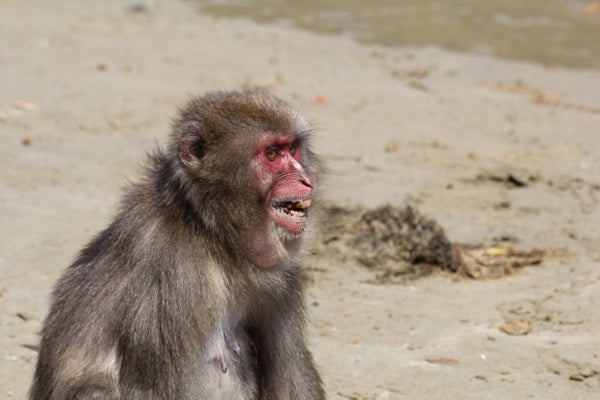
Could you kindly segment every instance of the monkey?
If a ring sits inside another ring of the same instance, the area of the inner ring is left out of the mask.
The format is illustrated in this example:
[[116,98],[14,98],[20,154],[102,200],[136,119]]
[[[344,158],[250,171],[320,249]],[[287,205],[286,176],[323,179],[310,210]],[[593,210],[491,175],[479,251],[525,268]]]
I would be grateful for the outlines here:
[[323,384],[307,345],[302,263],[307,253],[309,237],[314,228],[313,213],[324,162],[311,148],[312,125],[296,107],[264,90],[214,91],[190,100],[173,121],[170,137],[148,156],[141,179],[128,187],[111,223],[88,243],[62,275],[52,292],[50,308],[42,327],[38,359],[29,395],[30,400],[95,399],[170,399],[325,399]]

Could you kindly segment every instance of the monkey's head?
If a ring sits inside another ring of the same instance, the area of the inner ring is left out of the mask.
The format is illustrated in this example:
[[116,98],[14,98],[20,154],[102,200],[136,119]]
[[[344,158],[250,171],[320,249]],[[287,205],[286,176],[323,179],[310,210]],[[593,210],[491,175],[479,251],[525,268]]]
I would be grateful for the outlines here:
[[172,149],[179,166],[178,171],[187,198],[213,237],[260,267],[271,267],[296,261],[303,247],[304,237],[309,227],[309,215],[315,192],[320,161],[310,148],[310,127],[305,118],[294,108],[279,98],[262,91],[245,91],[241,92],[218,92],[194,99],[181,111],[179,119],[175,122]]

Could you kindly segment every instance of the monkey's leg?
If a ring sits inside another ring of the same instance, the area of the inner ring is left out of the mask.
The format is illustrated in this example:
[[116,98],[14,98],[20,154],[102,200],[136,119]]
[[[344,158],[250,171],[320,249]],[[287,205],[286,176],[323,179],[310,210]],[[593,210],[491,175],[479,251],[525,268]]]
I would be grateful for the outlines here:
[[72,395],[69,396],[68,399],[79,400],[114,400],[115,398],[104,390],[102,389],[88,387],[78,391]]
[[[73,400],[113,400],[119,398],[116,394],[117,390],[108,377],[97,374],[92,375],[85,375],[78,377],[79,381],[75,378],[70,382],[63,382],[62,386],[58,386],[55,390],[51,398],[58,400],[66,399]],[[47,398],[47,394],[42,396],[33,398]]]

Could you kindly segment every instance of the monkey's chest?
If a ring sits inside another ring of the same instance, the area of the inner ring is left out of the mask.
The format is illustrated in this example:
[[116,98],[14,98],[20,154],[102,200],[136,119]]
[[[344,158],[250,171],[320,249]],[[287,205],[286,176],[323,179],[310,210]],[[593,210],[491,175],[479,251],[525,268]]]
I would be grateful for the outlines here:
[[215,332],[196,357],[191,369],[186,375],[187,398],[215,398],[238,399],[256,399],[258,390],[258,383],[256,351],[249,334],[239,326],[237,329],[231,329],[226,332]]

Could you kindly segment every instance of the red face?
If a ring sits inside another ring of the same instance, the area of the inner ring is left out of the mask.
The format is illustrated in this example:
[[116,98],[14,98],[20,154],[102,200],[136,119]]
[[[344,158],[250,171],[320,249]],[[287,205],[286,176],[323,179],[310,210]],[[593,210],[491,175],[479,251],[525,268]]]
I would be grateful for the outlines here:
[[267,205],[271,218],[278,226],[295,235],[302,233],[305,228],[305,219],[307,211],[310,206],[314,185],[313,179],[308,175],[302,166],[302,155],[301,140],[294,135],[278,136],[268,135],[263,138],[257,157],[261,167],[260,180],[260,185],[269,192]]

